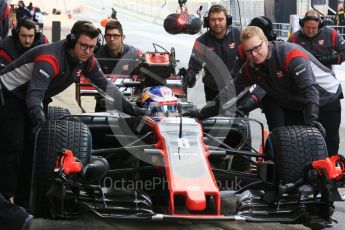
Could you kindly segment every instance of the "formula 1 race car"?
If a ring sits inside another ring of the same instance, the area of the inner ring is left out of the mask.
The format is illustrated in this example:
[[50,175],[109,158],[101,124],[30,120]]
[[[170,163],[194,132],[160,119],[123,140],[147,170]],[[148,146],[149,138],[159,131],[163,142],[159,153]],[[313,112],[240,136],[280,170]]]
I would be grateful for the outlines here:
[[[118,87],[122,92],[133,100],[139,96],[144,88],[157,85],[165,85],[172,89],[175,96],[179,98],[182,102],[187,100],[187,93],[186,86],[182,83],[182,78],[175,70],[177,60],[175,58],[175,52],[174,48],[171,48],[170,52],[157,44],[153,43],[154,52],[141,53],[140,49],[136,54],[129,54],[120,59],[112,58],[97,58],[97,59],[102,70],[105,74],[108,80]],[[95,87],[91,85],[89,81],[84,77],[82,76],[79,82],[76,86],[76,101],[83,111],[85,111],[82,106],[81,99],[84,96],[93,96],[97,98],[96,112],[107,110],[104,99],[99,94]],[[158,47],[164,50],[162,51],[158,51]]]
[[[345,159],[341,156],[328,157],[324,139],[316,127],[294,126],[276,128],[265,138],[263,124],[254,119],[239,116],[227,117],[215,117],[202,121],[183,116],[184,112],[195,105],[177,100],[172,89],[166,86],[158,85],[141,78],[145,88],[138,86],[138,82],[132,79],[126,87],[133,87],[131,91],[141,95],[140,100],[142,106],[150,110],[152,114],[142,117],[132,117],[117,111],[72,115],[60,108],[51,107],[49,111],[49,121],[43,123],[36,137],[34,168],[32,179],[31,208],[35,217],[75,219],[82,211],[87,210],[102,218],[113,219],[164,221],[190,220],[195,221],[246,221],[292,223],[299,223],[309,226],[331,222],[334,209],[333,202],[342,200],[337,188],[344,185]],[[161,69],[152,64],[146,66],[158,77]]]

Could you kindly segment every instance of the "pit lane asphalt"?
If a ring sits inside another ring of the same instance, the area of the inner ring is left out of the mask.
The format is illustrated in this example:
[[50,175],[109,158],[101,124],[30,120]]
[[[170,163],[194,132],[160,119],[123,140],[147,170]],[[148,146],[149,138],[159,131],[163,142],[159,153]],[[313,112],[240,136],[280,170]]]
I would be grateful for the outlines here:
[[[81,229],[92,230],[97,229],[101,230],[106,229],[191,229],[273,229],[308,229],[301,225],[285,225],[274,223],[259,223],[224,222],[206,223],[193,223],[188,222],[180,223],[161,223],[157,222],[153,223],[152,222],[138,223],[118,221],[101,220],[90,214],[84,214],[80,219],[67,221],[57,220],[49,220],[38,218],[34,220],[31,229],[34,230],[39,230],[61,229],[68,230]],[[72,113],[79,113],[81,112],[74,99],[75,91],[73,85],[63,93],[55,97],[52,105],[69,108]],[[59,16],[46,15],[45,24],[45,32],[50,39],[51,29],[51,20],[61,20],[62,26],[62,39],[68,33],[75,20],[76,19],[80,19],[80,17],[69,19],[63,14]],[[339,223],[328,229],[335,229],[339,230],[345,228],[345,206],[344,202],[335,202],[336,210],[333,217],[339,221]],[[203,91],[202,81],[198,81],[197,86],[189,92],[190,97],[189,100],[197,104],[201,107],[205,102],[202,100],[203,96],[199,94]],[[83,99],[83,105],[87,111],[93,111],[94,105],[94,99],[90,97]],[[259,110],[251,113],[251,116],[265,123],[265,119]],[[138,23],[126,17],[126,31],[131,32],[128,25]],[[345,152],[344,141],[341,144],[341,153]],[[341,137],[345,135],[345,129],[341,126]],[[345,108],[344,100],[342,100],[342,106]],[[345,189],[341,189],[341,193],[345,193]],[[193,99],[194,92],[198,92]],[[129,42],[131,44],[137,44],[135,40],[134,43]],[[344,114],[341,119],[344,121]],[[85,20],[90,18],[85,16]],[[153,50],[151,48],[143,50]],[[345,89],[345,85],[343,83],[343,89]],[[107,13],[102,15],[105,16],[109,14]],[[186,65],[185,60],[182,64]],[[180,52],[176,52],[178,56]]]

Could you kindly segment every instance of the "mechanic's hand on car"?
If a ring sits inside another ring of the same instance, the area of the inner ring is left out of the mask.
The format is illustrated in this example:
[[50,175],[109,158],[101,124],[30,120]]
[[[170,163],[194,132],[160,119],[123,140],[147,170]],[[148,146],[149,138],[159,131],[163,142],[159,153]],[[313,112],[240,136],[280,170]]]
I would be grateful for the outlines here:
[[335,64],[341,64],[342,62],[342,58],[340,54],[331,54],[333,55],[323,56],[317,56],[317,55],[315,56],[317,60],[321,63],[326,65]]
[[123,112],[129,115],[138,117],[141,116],[149,115],[150,113],[150,111],[144,108],[139,107],[133,104],[127,97],[123,96],[122,99],[122,104],[121,102]]
[[189,110],[184,113],[183,112],[183,116],[187,116],[195,118],[199,118],[197,119],[202,120],[218,115],[220,111],[219,112],[220,108],[219,101],[218,99],[213,100],[215,101],[210,101],[201,109],[193,109]]
[[241,116],[248,115],[249,112],[259,107],[259,103],[258,100],[255,95],[251,94],[252,95],[248,95],[247,98],[243,99],[245,100],[239,104],[236,108],[236,114],[240,115]]
[[182,114],[184,116],[195,118],[199,118],[200,114],[200,110],[198,109],[191,109],[187,111]]
[[317,128],[321,134],[325,139],[326,135],[326,132],[324,128],[320,122],[318,121],[319,109],[318,105],[314,103],[310,103],[306,105],[303,112],[304,112],[305,125],[310,126]]
[[29,111],[29,115],[32,125],[32,133],[35,134],[38,130],[40,126],[41,123],[46,121],[45,115],[43,111],[43,108],[39,106],[33,106]]
[[137,116],[145,116],[150,115],[150,110],[136,106],[134,106],[134,114],[132,114],[130,115]]
[[313,121],[306,123],[306,125],[314,127],[318,129],[321,134],[324,138],[326,137],[326,133],[325,129],[321,123],[317,121]]
[[196,78],[194,74],[193,74],[183,67],[184,68],[179,69],[178,75],[182,76],[182,80],[186,85],[189,88],[195,87],[194,86],[196,82]]

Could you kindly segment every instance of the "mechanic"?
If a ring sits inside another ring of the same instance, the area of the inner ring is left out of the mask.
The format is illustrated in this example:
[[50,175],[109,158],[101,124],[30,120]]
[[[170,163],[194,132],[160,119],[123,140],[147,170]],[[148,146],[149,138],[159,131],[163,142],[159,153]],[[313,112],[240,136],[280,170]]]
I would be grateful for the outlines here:
[[9,36],[4,39],[0,41],[0,70],[1,70],[10,63],[27,51],[32,48],[39,45],[48,43],[47,37],[36,29],[36,24],[32,20],[26,19],[20,19],[17,24],[12,30],[12,36]]
[[[229,83],[216,98],[215,103],[206,105],[201,111],[192,111],[186,114],[203,119],[215,115],[218,108],[227,109],[230,103],[223,103],[231,98],[229,97],[232,85],[235,86],[238,93],[247,86],[256,84],[262,88],[268,93],[264,96],[271,98],[271,111],[276,120],[269,125],[270,130],[276,127],[288,125],[307,125],[317,127],[326,139],[329,155],[334,155],[338,154],[339,144],[339,131],[341,111],[340,102],[340,98],[343,98],[341,86],[338,80],[334,77],[334,73],[329,69],[317,61],[315,57],[298,45],[281,41],[273,41],[269,42],[260,28],[253,26],[248,26],[241,34],[241,44],[247,57],[246,63],[242,67],[238,75],[233,82]],[[248,112],[257,107],[260,99],[254,95],[250,95],[237,109],[243,112]],[[326,117],[329,119],[318,119]],[[328,108],[337,108],[332,110]]]
[[[95,54],[95,58],[106,58],[112,61],[104,61],[98,60],[102,70],[105,74],[109,74],[113,73],[118,74],[130,74],[130,71],[133,70],[135,65],[133,61],[134,61],[140,57],[142,53],[141,50],[127,44],[123,43],[125,37],[121,23],[118,21],[111,18],[105,26],[105,38],[106,44],[100,47]],[[102,102],[102,98],[97,96],[96,99],[96,103],[95,112],[100,112],[105,111],[105,106]],[[123,58],[123,61],[119,60]]]
[[288,42],[290,42],[298,44],[315,56],[321,63],[330,69],[332,69],[332,65],[336,64],[339,65],[345,61],[345,40],[337,31],[332,28],[326,27],[318,12],[314,10],[310,10],[306,12],[304,19],[300,19],[300,23],[301,29],[294,33],[289,37]]
[[8,5],[6,0],[0,0],[0,21],[1,19],[0,26],[0,40],[4,38],[8,35],[9,27],[9,18],[10,6]]
[[[332,69],[332,65],[339,65],[345,61],[345,40],[337,31],[331,28],[324,26],[324,23],[318,12],[314,10],[308,10],[306,13],[304,18],[300,20],[301,29],[290,36],[289,41],[300,45],[312,54],[324,65],[330,69]],[[332,135],[326,135],[326,142],[330,153],[334,154],[338,151],[339,145],[339,138],[338,133],[341,120],[340,114],[341,108],[340,100],[336,100],[334,103],[323,108],[324,113],[320,113],[319,119],[324,126]],[[325,121],[329,119],[329,123]]]
[[[277,37],[275,31],[274,33],[272,21],[268,18],[264,16],[260,16],[252,19],[248,25],[251,26],[256,26],[260,28],[264,33],[268,41],[275,41]],[[231,72],[232,76],[237,76],[238,72],[246,60],[246,56],[243,49],[241,43],[238,47],[237,51],[237,55],[234,66]],[[261,106],[263,110],[270,104],[269,100],[265,100],[264,95],[265,97],[266,93],[260,86],[256,86],[253,90],[251,96],[255,96],[260,98],[261,100]],[[248,94],[247,94],[243,96],[237,101],[237,105],[240,105],[243,101],[247,100]],[[248,117],[248,113],[244,113],[247,115]]]
[[[89,21],[77,21],[73,26],[70,34],[67,35],[66,39],[31,49],[16,60],[8,65],[0,74],[0,82],[3,90],[4,104],[0,109],[0,152],[3,165],[0,168],[0,192],[7,198],[11,198],[16,190],[16,180],[18,172],[18,163],[22,154],[32,156],[32,148],[30,148],[32,133],[36,133],[40,123],[46,120],[42,105],[43,100],[58,94],[63,91],[74,82],[79,82],[79,77],[82,74],[92,82],[102,94],[107,94],[111,96],[115,108],[124,112],[130,115],[137,116],[145,115],[145,109],[134,106],[121,92],[106,79],[97,62],[93,55],[93,51],[96,47],[99,31]],[[26,177],[28,187],[20,192],[25,197],[15,196],[15,203],[28,209],[31,172],[32,160],[23,162],[22,167],[27,168],[26,173],[20,177]]]
[[32,17],[31,13],[30,12],[25,6],[25,5],[24,1],[18,1],[18,6],[15,10],[16,16],[16,20],[23,19],[31,19]]
[[230,72],[235,64],[236,52],[239,42],[240,31],[231,25],[232,21],[232,17],[228,15],[225,8],[220,5],[213,5],[209,10],[207,17],[204,17],[204,25],[210,29],[196,39],[189,62],[187,70],[182,68],[180,73],[184,76],[184,80],[187,86],[190,88],[194,87],[196,80],[196,76],[202,69],[205,64],[205,75],[203,79],[206,101],[211,101],[226,84],[230,75]]

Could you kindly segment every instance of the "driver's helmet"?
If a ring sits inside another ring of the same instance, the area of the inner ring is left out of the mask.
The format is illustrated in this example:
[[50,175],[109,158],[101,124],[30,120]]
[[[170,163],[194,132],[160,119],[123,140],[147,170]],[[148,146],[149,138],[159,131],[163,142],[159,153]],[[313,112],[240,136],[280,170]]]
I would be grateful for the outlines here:
[[168,113],[175,113],[177,109],[177,99],[174,95],[171,89],[165,86],[156,86],[152,87],[144,88],[141,99],[142,105],[142,106],[150,110],[152,116],[166,116],[170,114]]

